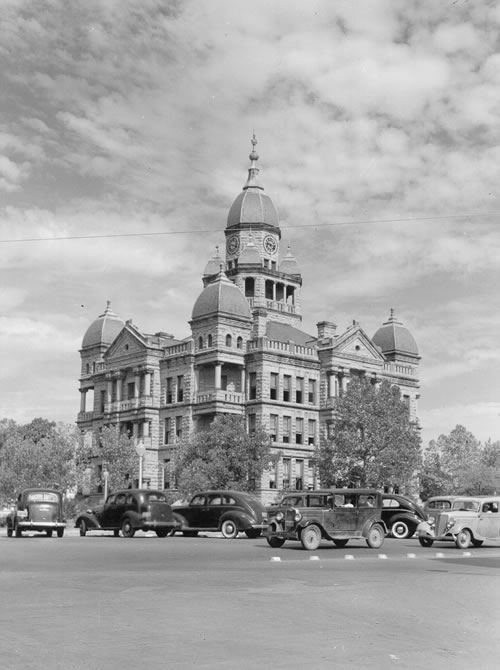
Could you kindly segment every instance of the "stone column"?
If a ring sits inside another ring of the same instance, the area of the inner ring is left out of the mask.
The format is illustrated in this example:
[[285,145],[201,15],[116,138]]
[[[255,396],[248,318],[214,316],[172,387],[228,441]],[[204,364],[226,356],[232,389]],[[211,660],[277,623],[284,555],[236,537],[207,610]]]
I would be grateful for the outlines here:
[[81,389],[80,392],[81,393],[80,400],[80,412],[85,412],[86,410],[86,395],[87,391]]
[[106,402],[111,404],[112,400],[112,385],[113,383],[111,379],[107,379],[106,392]]
[[220,390],[221,386],[221,376],[222,364],[218,363],[215,366],[215,388]]
[[134,392],[134,399],[138,399],[139,398],[140,386],[140,374],[138,370],[134,370],[134,379],[135,383]]
[[145,373],[144,380],[145,381],[144,394],[146,396],[150,396],[151,394],[151,373],[152,372],[148,371]]
[[241,369],[241,383],[240,381],[241,387],[241,393],[245,394],[246,386],[246,374],[245,369],[243,366]]
[[117,377],[119,378],[116,378],[116,402],[120,402],[122,398],[122,382],[121,377]]
[[149,438],[150,436],[150,423],[149,421],[145,421],[143,425],[143,437],[145,438]]
[[138,437],[138,423],[136,422],[133,423],[133,428],[132,435],[135,441]]

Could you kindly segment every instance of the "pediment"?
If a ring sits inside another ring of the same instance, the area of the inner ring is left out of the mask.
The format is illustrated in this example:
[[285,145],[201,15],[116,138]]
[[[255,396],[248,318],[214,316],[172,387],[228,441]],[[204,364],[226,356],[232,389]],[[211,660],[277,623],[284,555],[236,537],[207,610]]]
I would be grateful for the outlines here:
[[105,354],[106,359],[120,358],[145,351],[147,347],[145,342],[140,333],[134,329],[132,329],[128,326],[125,326],[116,338]]
[[354,330],[350,329],[347,331],[336,340],[333,350],[335,353],[366,359],[370,359],[383,362],[384,358],[380,351],[362,329],[359,327]]

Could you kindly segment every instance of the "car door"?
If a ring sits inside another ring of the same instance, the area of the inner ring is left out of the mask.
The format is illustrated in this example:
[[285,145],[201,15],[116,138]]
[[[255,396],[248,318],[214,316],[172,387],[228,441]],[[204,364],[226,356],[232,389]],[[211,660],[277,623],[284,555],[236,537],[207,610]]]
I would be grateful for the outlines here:
[[355,496],[347,496],[336,494],[331,501],[332,506],[329,510],[325,512],[324,517],[325,530],[332,536],[346,534],[355,534],[358,524],[358,514],[357,501]]
[[96,513],[99,523],[102,528],[107,528],[111,526],[111,521],[113,517],[115,506],[115,494],[110,494],[106,500],[101,511]]
[[182,512],[185,517],[189,527],[194,528],[206,528],[207,518],[208,513],[207,498],[206,494],[197,494],[192,499],[188,507]]
[[499,505],[497,501],[487,501],[482,503],[477,521],[477,533],[480,538],[491,539],[500,539],[500,518]]
[[224,504],[226,496],[219,494],[210,494],[208,497],[208,503],[206,513],[205,522],[207,525],[203,527],[217,529],[219,524],[219,519],[227,508],[227,505]]

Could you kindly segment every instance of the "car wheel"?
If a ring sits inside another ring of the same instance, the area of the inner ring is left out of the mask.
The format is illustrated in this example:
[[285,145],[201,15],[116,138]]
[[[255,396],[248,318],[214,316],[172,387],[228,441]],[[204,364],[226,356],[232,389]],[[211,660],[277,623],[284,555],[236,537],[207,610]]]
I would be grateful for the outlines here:
[[433,546],[433,539],[426,537],[419,537],[419,542],[422,547],[429,548]]
[[267,538],[266,538],[268,543],[270,547],[275,548],[280,548],[285,543],[285,539],[277,537],[269,537]]
[[366,541],[370,548],[379,548],[383,545],[385,535],[382,527],[378,524],[374,524],[370,529],[367,536]]
[[313,524],[304,528],[300,534],[300,540],[302,545],[304,549],[310,550],[314,550],[318,548],[321,542],[321,536],[322,538],[321,529],[317,525]]
[[233,539],[237,536],[239,531],[237,526],[235,522],[231,519],[227,519],[222,523],[221,530],[222,534],[224,538],[229,539]]
[[466,549],[471,545],[472,537],[470,531],[466,529],[463,529],[456,535],[455,542],[457,548],[462,549]]
[[169,529],[158,529],[155,531],[157,536],[158,537],[162,538],[167,537],[169,531],[167,530]]
[[399,539],[405,539],[409,537],[413,534],[410,529],[408,523],[402,520],[400,520],[393,523],[391,527],[391,533],[394,538]]
[[59,528],[61,529],[57,529],[57,536],[58,538],[62,538],[64,535],[64,528]]
[[80,536],[84,537],[86,535],[87,531],[87,526],[86,522],[82,519],[79,524],[79,532]]
[[477,547],[481,547],[483,544],[483,540],[474,540],[473,538],[472,543],[472,545],[477,548]]
[[53,533],[54,532],[50,529],[46,531],[47,538],[48,537],[52,537]]
[[249,530],[245,530],[245,532],[246,536],[250,539],[254,539],[258,538],[261,534],[261,530],[259,529],[247,529]]
[[135,530],[129,518],[126,518],[122,521],[121,530],[123,537],[127,538],[131,538],[135,535]]
[[183,536],[186,537],[197,537],[198,533],[198,531],[183,531]]
[[335,545],[336,546],[341,548],[346,546],[348,544],[348,540],[346,539],[336,539],[338,540],[333,540],[333,541]]

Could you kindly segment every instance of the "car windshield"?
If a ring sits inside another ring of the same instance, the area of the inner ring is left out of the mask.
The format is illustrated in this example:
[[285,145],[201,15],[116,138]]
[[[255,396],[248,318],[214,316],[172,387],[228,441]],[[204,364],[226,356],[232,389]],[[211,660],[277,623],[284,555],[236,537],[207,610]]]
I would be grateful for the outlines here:
[[152,492],[144,494],[145,502],[167,502],[166,497],[165,495],[159,492],[153,491]]
[[294,506],[301,505],[303,499],[299,496],[292,496],[284,498],[280,504],[283,506],[291,507]]
[[463,500],[458,499],[453,503],[452,508],[453,511],[472,511],[476,512],[479,511],[479,501]]
[[28,494],[27,498],[27,502],[30,503],[48,502],[53,503],[58,503],[59,499],[58,494],[54,492],[33,492]]

